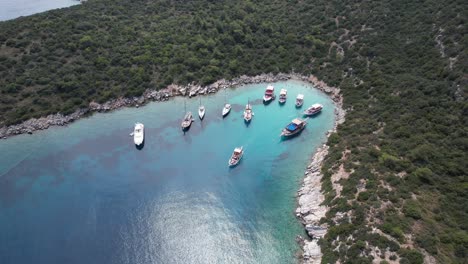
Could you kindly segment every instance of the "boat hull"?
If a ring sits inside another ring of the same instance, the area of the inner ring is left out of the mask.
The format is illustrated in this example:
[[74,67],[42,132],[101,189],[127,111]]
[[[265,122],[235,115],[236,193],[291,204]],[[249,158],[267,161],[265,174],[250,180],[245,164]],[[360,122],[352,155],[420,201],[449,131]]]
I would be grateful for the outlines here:
[[200,120],[204,120],[203,119],[205,115],[205,113],[203,112],[199,112],[199,116]]
[[304,127],[296,131],[292,132],[288,131],[284,131],[284,129],[281,135],[281,137],[287,139],[287,138],[291,138],[298,135],[304,130],[305,126]]
[[230,112],[230,110],[223,110],[222,114],[223,118],[227,116]]
[[243,155],[235,162],[233,162],[229,161],[228,164],[230,168],[236,167],[241,161],[243,156]]
[[189,130],[189,129],[191,126],[192,122],[190,122],[186,124],[182,124],[181,127],[183,131],[185,131]]
[[272,102],[273,101],[275,97],[273,96],[271,97],[263,97],[263,102],[264,104],[268,104]]
[[312,112],[305,112],[303,113],[305,117],[306,116],[313,116],[318,114],[322,111],[320,110]]
[[297,108],[301,108],[303,105],[303,103],[296,103],[295,106]]
[[133,134],[134,140],[134,144],[137,146],[139,146],[143,144],[144,140],[144,125],[140,123],[139,123],[135,125],[135,128]]

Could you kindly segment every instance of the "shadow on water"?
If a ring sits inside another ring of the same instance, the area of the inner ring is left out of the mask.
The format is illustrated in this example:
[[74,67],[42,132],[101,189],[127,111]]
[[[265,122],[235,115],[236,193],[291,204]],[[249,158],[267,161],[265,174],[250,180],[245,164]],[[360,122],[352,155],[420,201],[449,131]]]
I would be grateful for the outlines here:
[[257,99],[253,101],[250,101],[250,104],[253,105],[262,105],[263,103],[263,99]]
[[143,140],[142,144],[138,145],[135,145],[136,149],[138,150],[142,150],[143,149],[145,144],[145,140]]

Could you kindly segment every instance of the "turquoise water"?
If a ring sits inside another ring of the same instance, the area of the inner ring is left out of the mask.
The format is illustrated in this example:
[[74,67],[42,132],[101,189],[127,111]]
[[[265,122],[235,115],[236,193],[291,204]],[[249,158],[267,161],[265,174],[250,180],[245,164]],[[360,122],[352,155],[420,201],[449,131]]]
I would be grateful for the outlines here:
[[[294,237],[304,232],[294,213],[296,205],[295,194],[299,187],[310,156],[318,146],[326,140],[325,133],[332,128],[334,120],[334,104],[326,95],[299,81],[274,82],[277,94],[282,87],[288,89],[288,101],[281,107],[277,100],[265,106],[260,99],[267,84],[250,85],[202,97],[207,113],[202,123],[197,119],[185,135],[179,127],[184,114],[184,100],[196,117],[199,99],[176,98],[167,102],[151,103],[141,108],[128,108],[110,113],[97,114],[64,127],[54,128],[31,135],[23,135],[0,141],[0,263],[292,263],[296,262],[294,254],[299,250]],[[324,104],[323,112],[311,120],[301,135],[290,140],[280,141],[281,129],[302,112],[294,107],[294,99],[299,92],[305,94],[304,108],[314,103]],[[129,134],[137,121],[145,123],[145,147],[141,150],[136,149]],[[234,147],[243,145],[246,153],[239,166],[229,170],[227,163]],[[254,118],[247,127],[242,118],[243,108],[249,99],[253,106]],[[221,115],[225,95],[233,106],[231,113],[224,120]]]
[[16,18],[22,16],[26,16],[42,12],[53,9],[68,7],[70,6],[79,4],[80,2],[76,0],[0,0],[0,21],[8,20]]

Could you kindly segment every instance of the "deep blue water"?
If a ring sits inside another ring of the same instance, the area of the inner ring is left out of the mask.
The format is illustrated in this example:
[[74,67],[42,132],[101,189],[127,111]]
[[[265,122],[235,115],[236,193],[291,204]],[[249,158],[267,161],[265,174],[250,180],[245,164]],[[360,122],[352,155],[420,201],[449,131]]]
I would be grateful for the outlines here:
[[[0,264],[59,263],[296,263],[294,255],[298,249],[295,239],[296,235],[303,234],[302,227],[294,215],[296,204],[295,197],[311,154],[326,139],[325,132],[333,127],[334,105],[327,96],[303,82],[289,81],[275,84],[277,94],[282,87],[288,89],[288,101],[281,107],[277,100],[266,106],[260,101],[267,84],[250,85],[202,97],[207,113],[202,123],[196,115],[199,99],[176,98],[164,103],[151,103],[141,108],[128,108],[110,113],[97,114],[67,126],[15,137],[0,142]],[[279,137],[282,129],[306,107],[314,103],[323,103],[324,111],[310,121],[301,136],[282,142]],[[146,140],[143,150],[136,149],[129,134],[137,121],[145,123]],[[184,101],[197,118],[188,132],[184,134],[179,127],[184,114]],[[229,170],[227,163],[234,147],[243,145],[246,153],[238,167]],[[242,111],[249,98],[253,106],[254,116],[250,126],[245,126],[242,117]],[[221,111],[226,96],[234,108],[228,117],[222,120]],[[303,109],[295,110],[294,99],[299,92],[306,95]]]
[[76,0],[0,0],[0,21],[8,20],[16,18],[22,16],[26,16],[42,12],[53,9],[67,7],[81,3]]

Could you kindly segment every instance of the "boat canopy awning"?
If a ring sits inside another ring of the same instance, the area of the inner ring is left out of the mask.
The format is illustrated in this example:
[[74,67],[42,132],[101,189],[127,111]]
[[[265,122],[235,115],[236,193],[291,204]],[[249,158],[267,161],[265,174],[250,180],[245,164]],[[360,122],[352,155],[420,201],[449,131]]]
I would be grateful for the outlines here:
[[314,104],[313,103],[312,108],[320,108],[323,106],[320,104]]
[[282,89],[280,92],[280,94],[285,95],[287,94],[287,90],[286,89]]
[[297,99],[303,100],[304,96],[303,94],[298,94],[297,97]]
[[287,130],[292,131],[296,130],[298,126],[297,124],[291,123],[286,127]]
[[302,123],[303,121],[297,118],[293,120],[292,119],[292,123],[298,125]]

